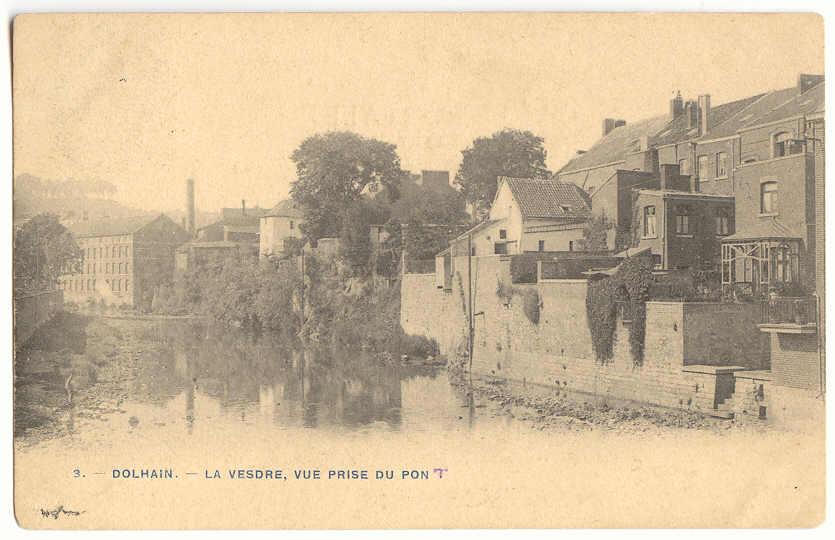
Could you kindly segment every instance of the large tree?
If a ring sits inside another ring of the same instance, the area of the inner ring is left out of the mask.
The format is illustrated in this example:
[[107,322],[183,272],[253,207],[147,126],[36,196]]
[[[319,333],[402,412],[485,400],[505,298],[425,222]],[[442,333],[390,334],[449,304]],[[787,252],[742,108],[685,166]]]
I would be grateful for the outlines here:
[[497,189],[497,177],[502,176],[529,178],[548,178],[551,174],[545,165],[546,151],[543,146],[544,139],[526,131],[507,128],[488,137],[480,137],[474,140],[472,146],[462,151],[462,161],[455,178],[455,183],[460,186],[465,199],[474,206],[477,217],[481,217],[489,210]]
[[302,229],[307,237],[313,239],[339,236],[342,231],[342,219],[346,211],[366,191],[374,192],[385,187],[392,200],[397,198],[399,185],[404,173],[401,168],[395,145],[373,139],[366,138],[351,132],[329,132],[308,137],[290,156],[296,166],[297,178],[291,188],[291,194],[304,210],[305,217]]
[[17,291],[29,291],[53,288],[58,277],[64,273],[74,273],[80,270],[82,253],[70,232],[61,224],[54,214],[38,214],[15,230],[14,239],[14,286]]

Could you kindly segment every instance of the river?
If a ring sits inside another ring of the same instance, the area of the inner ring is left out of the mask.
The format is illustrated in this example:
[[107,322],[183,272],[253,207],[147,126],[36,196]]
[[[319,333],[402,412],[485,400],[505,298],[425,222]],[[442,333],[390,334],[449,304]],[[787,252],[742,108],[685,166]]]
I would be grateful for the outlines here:
[[257,336],[238,330],[193,321],[119,319],[68,314],[41,330],[19,354],[16,362],[15,435],[19,447],[26,448],[52,440],[94,449],[128,433],[141,433],[144,440],[196,435],[205,440],[239,439],[254,429],[276,431],[320,430],[335,433],[469,431],[489,426],[503,429],[516,421],[491,400],[473,398],[464,388],[451,382],[445,367],[423,367],[355,351],[331,352],[288,345],[269,335]]

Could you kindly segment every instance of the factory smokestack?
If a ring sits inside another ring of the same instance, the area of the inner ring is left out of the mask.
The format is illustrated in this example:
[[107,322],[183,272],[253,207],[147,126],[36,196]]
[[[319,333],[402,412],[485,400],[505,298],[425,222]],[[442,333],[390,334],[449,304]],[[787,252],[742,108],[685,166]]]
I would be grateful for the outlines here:
[[187,179],[187,229],[190,235],[193,237],[195,233],[195,188],[194,179]]

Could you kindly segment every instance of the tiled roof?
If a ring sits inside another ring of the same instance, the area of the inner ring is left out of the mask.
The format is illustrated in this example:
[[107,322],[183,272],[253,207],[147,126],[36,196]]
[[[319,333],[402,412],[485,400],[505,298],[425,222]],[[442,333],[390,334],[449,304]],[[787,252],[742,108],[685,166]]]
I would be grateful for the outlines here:
[[760,119],[771,111],[787,102],[797,93],[796,86],[773,91],[763,94],[743,108],[723,120],[714,116],[712,110],[712,126],[701,139],[708,140],[732,136],[745,127],[761,123]]
[[[678,143],[697,138],[699,138],[698,127],[688,128],[688,119],[686,114],[682,114],[669,122],[667,126],[652,137],[649,141],[651,145],[660,146]],[[726,121],[762,97],[762,94],[757,95],[723,104],[710,107],[710,124],[718,126]]]
[[600,139],[587,151],[574,157],[559,170],[558,174],[599,167],[608,164],[623,161],[629,153],[637,151],[640,138],[644,136],[648,137],[648,144],[655,147],[701,138],[707,140],[735,135],[740,129],[802,114],[824,111],[824,83],[821,82],[799,95],[796,86],[756,95],[711,107],[710,130],[700,138],[696,130],[687,127],[687,117],[683,114],[672,120],[667,114],[617,127]]
[[83,221],[72,224],[68,227],[71,233],[77,237],[86,237],[128,235],[136,232],[153,221],[165,215],[161,214],[157,215],[147,214],[146,215],[118,218],[113,218],[101,220]]
[[583,217],[588,215],[591,206],[589,198],[585,191],[576,184],[551,180],[524,178],[501,177],[501,181],[507,183],[515,200],[518,204],[523,218],[554,218]]
[[652,137],[666,126],[669,120],[668,116],[664,115],[632,123],[628,123],[614,129],[600,139],[590,148],[585,152],[574,157],[557,172],[562,173],[599,166],[614,162],[623,161],[629,152],[636,151],[638,140],[643,136]]
[[753,125],[769,123],[770,122],[801,115],[808,115],[814,113],[823,112],[825,107],[825,83],[822,82],[800,94],[795,93],[794,97],[768,113],[764,115]]
[[291,199],[286,199],[281,201],[277,204],[264,215],[269,216],[277,216],[301,219],[305,216],[302,211],[298,206],[297,203]]

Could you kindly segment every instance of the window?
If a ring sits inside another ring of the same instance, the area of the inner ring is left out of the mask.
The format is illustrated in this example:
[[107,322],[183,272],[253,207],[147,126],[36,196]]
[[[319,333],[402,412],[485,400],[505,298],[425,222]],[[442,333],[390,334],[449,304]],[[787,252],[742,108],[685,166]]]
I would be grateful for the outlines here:
[[760,200],[761,206],[760,213],[765,214],[772,214],[777,213],[777,182],[771,181],[762,183],[760,187],[761,195]]
[[476,248],[474,245],[471,249],[471,256],[476,256]]
[[494,254],[502,255],[506,255],[507,253],[507,244],[502,242],[496,242],[494,245]]
[[128,274],[129,272],[129,263],[125,263],[125,274]]
[[723,178],[728,176],[728,168],[727,157],[728,157],[726,152],[718,152],[716,155],[716,178]]
[[538,251],[542,252],[545,251],[545,240],[539,240],[538,243]]
[[772,150],[772,157],[780,157],[788,155],[789,138],[789,134],[784,131],[783,132],[774,134],[774,146]]
[[294,228],[294,222],[295,221],[291,220],[289,222],[289,227],[292,231]]
[[727,209],[723,208],[716,209],[715,221],[716,219],[716,235],[721,236],[725,236],[730,234],[730,213]]
[[707,155],[700,155],[697,159],[697,166],[696,175],[701,179],[708,179],[709,159]]
[[569,246],[568,244],[569,251],[574,251],[574,241],[569,241]]
[[125,292],[128,292],[129,290],[129,281],[127,278],[125,281]]
[[686,205],[681,205],[676,208],[676,234],[691,234],[690,221],[690,208]]
[[502,239],[506,239],[507,237],[507,230],[505,229],[500,229],[499,232],[499,238]]
[[656,220],[656,210],[655,206],[647,206],[644,208],[643,225],[644,232],[643,236],[647,238],[653,238],[657,237]]
[[680,159],[678,162],[679,167],[679,171],[681,175],[688,175],[690,174],[689,165],[689,160],[685,158],[686,159]]

